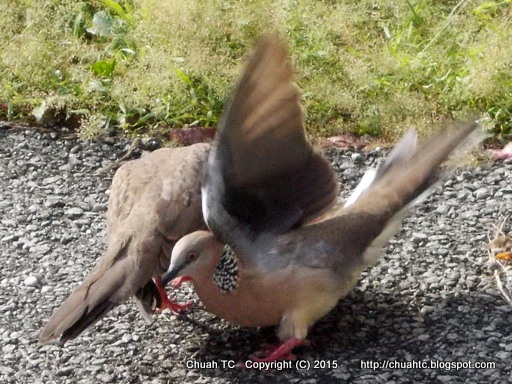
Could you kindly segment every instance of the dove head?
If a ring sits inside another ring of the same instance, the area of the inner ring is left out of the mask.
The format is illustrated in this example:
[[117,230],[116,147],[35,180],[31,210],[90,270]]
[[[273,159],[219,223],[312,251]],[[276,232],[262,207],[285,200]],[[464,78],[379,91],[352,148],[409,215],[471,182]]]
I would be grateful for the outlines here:
[[196,231],[181,238],[175,245],[172,251],[170,263],[168,270],[162,277],[162,282],[164,285],[175,278],[182,277],[198,278],[202,274],[207,273],[214,268],[222,254],[223,246],[215,237],[211,232],[205,231]]

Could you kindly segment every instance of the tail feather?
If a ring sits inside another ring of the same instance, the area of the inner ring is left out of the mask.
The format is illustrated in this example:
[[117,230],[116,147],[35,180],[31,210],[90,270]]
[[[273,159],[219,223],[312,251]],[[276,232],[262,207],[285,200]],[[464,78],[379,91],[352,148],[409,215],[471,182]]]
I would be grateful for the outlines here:
[[[137,293],[140,287],[144,285],[148,277],[152,275],[151,271],[146,270],[140,266],[135,267],[133,260],[128,254],[128,243],[118,251],[114,251],[117,257],[108,257],[112,253],[107,253],[102,260],[81,285],[77,287],[52,316],[42,330],[39,337],[40,343],[48,343],[59,338],[59,344],[64,345],[67,341],[76,337],[89,327],[105,316],[108,311]],[[112,264],[107,261],[114,260]]]
[[366,171],[360,182],[345,203],[343,207],[347,207],[351,205],[366,191],[370,188],[372,184],[376,182],[391,169],[394,165],[408,161],[412,156],[416,147],[417,137],[417,131],[411,128],[399,141],[390,152],[383,163],[376,169],[371,168]]
[[418,148],[409,159],[392,164],[380,178],[373,184],[368,193],[361,197],[361,203],[376,210],[382,214],[383,206],[392,215],[411,203],[430,189],[441,178],[444,173],[440,171],[440,166],[461,146],[465,143],[478,126],[477,122],[472,122],[456,129],[443,131],[435,134]]
[[105,314],[119,304],[107,300],[95,306],[91,309],[85,308],[84,312],[80,318],[70,327],[65,330],[62,334],[59,339],[59,345],[62,346],[69,340],[75,338],[82,333],[82,332],[105,316]]
[[476,144],[472,139],[474,131],[479,132],[477,122],[471,122],[457,129],[441,131],[421,145],[409,156],[396,158],[353,204],[337,211],[336,223],[350,229],[343,235],[351,239],[360,239],[360,241],[352,241],[351,245],[354,249],[353,254],[358,254],[362,251],[365,266],[374,264],[382,254],[382,249],[385,244],[397,231],[410,206],[431,191],[432,187],[440,180],[443,173],[439,167],[469,140]]
[[67,341],[76,337],[87,328],[102,318],[107,312],[118,304],[110,300],[119,289],[122,283],[121,281],[111,280],[108,273],[96,279],[97,274],[93,272],[79,287],[77,287],[52,316],[41,331],[39,338],[40,343],[48,343],[58,338],[61,346]]

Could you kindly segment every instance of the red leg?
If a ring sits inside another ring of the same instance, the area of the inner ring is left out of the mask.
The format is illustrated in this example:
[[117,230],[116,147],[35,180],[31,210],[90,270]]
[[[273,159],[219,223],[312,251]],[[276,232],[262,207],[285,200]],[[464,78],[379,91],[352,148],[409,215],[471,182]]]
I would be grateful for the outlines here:
[[258,362],[270,362],[278,360],[295,360],[296,358],[292,351],[296,347],[301,345],[306,344],[306,340],[302,339],[295,338],[291,338],[281,343],[276,345],[263,345],[261,351],[256,352],[256,354],[250,356],[251,359]]
[[[154,279],[154,281],[160,296],[161,301],[161,305],[158,309],[162,311],[169,308],[172,312],[178,313],[191,307],[193,304],[192,302],[183,304],[179,304],[174,302],[169,298],[164,286],[163,286],[159,277]],[[184,282],[186,278],[184,278],[176,283],[178,284],[173,287],[178,287]]]

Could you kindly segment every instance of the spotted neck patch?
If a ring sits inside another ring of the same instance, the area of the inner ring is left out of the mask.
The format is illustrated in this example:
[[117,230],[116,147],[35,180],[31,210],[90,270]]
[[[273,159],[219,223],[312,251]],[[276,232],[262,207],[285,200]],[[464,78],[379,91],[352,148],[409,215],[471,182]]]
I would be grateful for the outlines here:
[[238,260],[236,255],[229,245],[225,245],[222,254],[216,267],[213,276],[213,282],[223,293],[227,293],[232,291],[236,289],[238,285],[239,277],[238,264]]

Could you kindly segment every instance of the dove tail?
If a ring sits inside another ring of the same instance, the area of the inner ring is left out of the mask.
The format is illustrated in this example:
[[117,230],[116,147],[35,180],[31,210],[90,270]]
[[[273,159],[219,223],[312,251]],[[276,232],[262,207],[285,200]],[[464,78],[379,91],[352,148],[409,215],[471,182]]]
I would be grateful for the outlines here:
[[[424,198],[441,179],[445,172],[441,172],[440,165],[450,158],[457,157],[459,150],[467,143],[476,144],[473,132],[478,129],[478,124],[473,121],[451,130],[444,130],[435,134],[416,150],[408,160],[394,164],[386,170],[374,187],[378,191],[376,198],[381,199],[386,209],[381,210],[381,216],[385,221],[385,225],[380,233],[366,250],[364,257],[368,264],[374,264],[379,257],[384,244],[398,231],[404,218],[408,212],[408,208],[414,203]],[[378,193],[379,188],[382,192]]]
[[59,345],[63,346],[68,340],[75,338],[86,329],[104,317],[106,313],[137,292],[132,292],[127,288],[133,276],[129,275],[132,264],[131,259],[126,257],[129,242],[116,251],[112,250],[118,254],[111,266],[107,267],[103,265],[109,258],[105,255],[102,260],[82,284],[76,288],[51,317],[42,330],[39,336],[39,341],[44,344],[59,338]]
[[382,191],[382,196],[387,203],[392,215],[424,195],[441,179],[445,172],[441,172],[440,166],[450,158],[454,156],[465,143],[471,141],[472,135],[479,125],[475,122],[470,122],[456,128],[443,130],[433,135],[414,152],[409,158],[390,166],[375,184],[374,188]]
[[442,174],[440,166],[466,143],[476,144],[472,133],[479,134],[477,122],[471,122],[452,130],[444,130],[437,133],[416,149],[405,156],[396,156],[380,174],[361,194],[351,205],[338,211],[340,215],[333,220],[338,220],[340,225],[350,228],[343,232],[343,236],[349,236],[353,241],[349,244],[354,249],[350,253],[356,255],[363,251],[364,265],[372,265],[380,258],[383,246],[396,232],[400,227],[403,219],[407,214],[409,206],[426,195],[441,178]]
[[[68,340],[75,338],[86,329],[102,318],[106,313],[118,304],[102,297],[97,300],[91,300],[91,296],[97,296],[95,285],[101,282],[101,279],[91,284],[88,278],[84,283],[79,286],[64,302],[53,315],[46,324],[39,335],[39,342],[45,344],[59,338],[59,345],[63,346]],[[106,293],[103,296],[108,296],[107,291],[103,285],[100,289]]]

